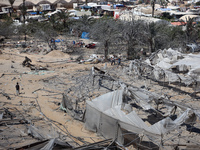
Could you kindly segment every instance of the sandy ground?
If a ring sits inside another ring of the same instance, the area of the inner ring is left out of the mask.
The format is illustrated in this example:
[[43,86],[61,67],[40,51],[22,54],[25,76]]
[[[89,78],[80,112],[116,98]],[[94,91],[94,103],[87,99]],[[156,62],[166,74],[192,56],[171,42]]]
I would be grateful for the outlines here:
[[[18,48],[10,48],[6,47],[8,48],[0,49],[3,52],[0,55],[0,108],[16,108],[26,113],[26,115],[34,116],[42,118],[48,118],[61,124],[67,129],[72,136],[81,138],[85,141],[90,143],[97,142],[105,139],[95,133],[85,130],[84,123],[74,119],[70,115],[69,113],[66,113],[59,109],[60,107],[59,103],[60,103],[62,99],[62,95],[65,90],[73,85],[71,78],[86,75],[92,68],[93,64],[79,64],[71,59],[71,57],[78,57],[78,54],[73,56],[62,52],[58,50],[54,50],[46,55],[25,53],[20,53]],[[195,109],[199,109],[199,101],[194,99],[187,94],[182,94],[179,92],[171,90],[162,87],[152,81],[139,80],[129,76],[121,76],[124,82],[140,87],[143,85],[146,85],[152,89],[150,91],[162,94],[165,93],[172,96],[171,100],[175,100],[186,104]],[[49,70],[45,71],[40,71],[36,72],[27,67],[22,66],[25,56],[26,56],[32,60],[32,64],[38,67],[45,67]],[[109,67],[115,76],[123,73],[122,69],[115,66],[111,66],[107,63],[108,69]],[[193,141],[195,137],[199,139],[199,133],[195,132],[193,133],[189,133],[183,130],[186,138],[189,134],[192,138]],[[15,86],[18,81],[21,89],[20,94],[18,97],[16,94]],[[14,148],[19,147],[24,145],[23,141],[22,143],[10,145],[9,148]],[[180,87],[181,90],[187,92],[192,92],[190,87]],[[94,53],[92,50],[85,49],[86,52],[85,55]],[[95,65],[96,67],[103,68],[105,64],[101,63]],[[2,93],[7,93],[11,98],[11,100],[7,99]],[[84,143],[74,138],[79,145],[83,145]],[[57,84],[58,81],[66,84]],[[59,78],[52,79],[55,75]],[[41,112],[38,110],[40,105]],[[134,149],[132,146],[128,149]],[[199,122],[197,125],[199,129]],[[58,80],[62,79],[62,81]],[[0,127],[0,131],[2,130]]]
[[[103,140],[103,138],[98,136],[94,133],[85,130],[82,122],[75,120],[70,116],[59,109],[59,106],[52,102],[61,102],[62,94],[64,91],[59,90],[55,87],[48,87],[40,80],[57,75],[60,76],[60,75],[69,74],[76,72],[76,70],[91,70],[92,64],[85,65],[83,64],[78,64],[77,62],[63,63],[62,60],[69,60],[70,56],[59,51],[53,51],[45,55],[39,55],[23,53],[20,54],[18,50],[16,49],[5,48],[0,50],[4,53],[0,55],[0,91],[8,94],[12,98],[9,100],[4,96],[0,93],[1,107],[16,107],[20,110],[26,109],[28,114],[35,116],[42,116],[40,112],[35,109],[31,107],[26,106],[26,104],[35,103],[36,105],[36,97],[41,109],[42,113],[52,120],[60,123],[65,126],[72,135],[78,137],[82,137],[85,141],[92,142],[96,141]],[[31,71],[30,68],[21,66],[25,57],[26,56],[31,59],[33,65],[47,67],[49,71],[38,71],[40,72]],[[16,96],[15,84],[18,82],[20,86],[20,95]],[[41,91],[33,92],[38,89],[42,89],[51,91],[56,93],[56,95],[52,97],[50,92]],[[61,61],[61,63],[47,63],[50,62],[54,62],[56,61]],[[68,86],[70,86],[70,81],[68,81]],[[90,137],[94,137],[92,141]],[[66,88],[64,86],[63,90]]]

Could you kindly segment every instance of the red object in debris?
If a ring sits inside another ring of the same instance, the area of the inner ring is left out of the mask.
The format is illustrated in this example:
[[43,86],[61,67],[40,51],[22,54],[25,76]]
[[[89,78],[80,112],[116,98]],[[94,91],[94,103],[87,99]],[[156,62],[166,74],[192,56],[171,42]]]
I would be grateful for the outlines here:
[[93,43],[89,43],[91,44],[88,44],[84,47],[91,48],[95,48],[97,46]]
[[172,25],[181,26],[182,25],[186,25],[186,22],[171,22]]
[[[188,23],[186,22],[171,22],[172,25],[181,26],[186,25]],[[196,24],[196,22],[193,22],[193,24]]]

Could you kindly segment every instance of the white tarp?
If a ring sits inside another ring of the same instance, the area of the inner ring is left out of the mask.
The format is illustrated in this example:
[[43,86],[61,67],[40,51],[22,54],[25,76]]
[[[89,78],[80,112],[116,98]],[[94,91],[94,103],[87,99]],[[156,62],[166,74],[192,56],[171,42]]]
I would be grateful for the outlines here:
[[136,133],[138,134],[142,133],[145,134],[159,138],[164,134],[171,130],[175,129],[187,119],[188,119],[188,114],[190,110],[191,109],[188,109],[175,120],[174,121],[172,120],[168,117],[158,122],[153,125],[149,126],[137,115],[135,111],[133,111],[127,114],[123,111],[121,110],[122,106],[122,100],[123,90],[118,90],[101,96],[91,101],[87,101],[85,117],[85,125],[86,129],[97,132],[103,135],[104,137],[109,138],[118,138],[119,143],[123,143],[123,137],[118,135],[121,134],[121,128],[122,128],[130,132]]
[[199,69],[200,67],[199,62],[200,64],[200,54],[188,54],[188,55],[184,57],[184,58],[179,60],[175,63],[172,65],[185,65],[190,66],[190,72],[187,74],[191,74],[192,71],[196,69]]
[[191,85],[195,83],[195,79],[197,82],[200,78],[194,79],[193,75],[198,75],[198,71],[195,72],[195,70],[200,70],[200,64],[199,66],[200,58],[200,54],[183,54],[176,50],[170,49],[159,51],[153,54],[150,58],[145,61],[150,63],[147,64],[152,67],[153,67],[152,71],[151,71],[154,78],[155,79],[158,81],[162,81],[172,83],[182,83],[188,86],[189,85]]
[[199,61],[200,63],[200,54],[181,54],[181,53],[177,51],[172,49],[168,49],[168,50],[159,51],[159,53],[155,56],[154,57],[151,61],[152,61],[153,65],[155,65],[155,67],[159,67],[163,69],[169,69],[174,66],[178,66],[182,67],[189,66],[187,67],[189,70],[188,75],[190,75],[190,74],[193,70],[198,69],[200,68]]

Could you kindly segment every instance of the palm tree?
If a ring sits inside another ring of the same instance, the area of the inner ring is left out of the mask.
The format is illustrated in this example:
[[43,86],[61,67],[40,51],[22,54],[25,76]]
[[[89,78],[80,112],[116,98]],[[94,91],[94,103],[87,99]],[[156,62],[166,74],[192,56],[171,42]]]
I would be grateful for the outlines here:
[[91,27],[95,22],[95,20],[94,19],[89,17],[90,16],[83,15],[81,18],[74,23],[73,28],[76,29],[80,30],[81,32],[85,31],[83,32],[89,32]]
[[48,18],[50,19],[48,19],[51,24],[54,30],[55,28],[56,30],[56,19],[55,15],[52,15]]
[[63,24],[63,28],[68,28],[69,29],[67,22],[69,18],[69,13],[64,11],[60,11],[57,15],[58,15],[59,20],[61,20]]
[[186,34],[186,42],[189,43],[197,40],[198,36],[197,33],[198,35],[198,31],[196,26],[195,28],[194,19],[192,18],[188,18],[186,25],[185,36]]
[[166,33],[168,32],[166,31],[171,32],[168,28],[169,28],[168,24],[164,23],[166,22],[161,22],[157,23],[151,22],[152,23],[148,23],[144,24],[142,31],[143,42],[145,45],[147,44],[149,48],[149,53],[151,53],[159,49],[162,49],[168,45],[170,41],[168,43],[169,37],[168,38],[169,34],[170,33]]
[[10,17],[11,15],[11,14],[13,11],[13,5],[15,1],[16,0],[9,0],[9,2],[11,6],[11,12],[9,9],[10,13]]
[[76,34],[76,36],[80,36],[82,32],[90,32],[92,26],[95,22],[96,20],[92,18],[88,17],[90,16],[83,15],[80,19],[72,21],[71,24],[72,27]]
[[[21,4],[19,7],[19,8],[23,17],[23,23],[25,26],[25,18],[26,20],[25,16],[27,12],[27,7],[25,5],[25,0],[23,0],[22,6]],[[26,31],[25,34],[24,40],[26,41]]]

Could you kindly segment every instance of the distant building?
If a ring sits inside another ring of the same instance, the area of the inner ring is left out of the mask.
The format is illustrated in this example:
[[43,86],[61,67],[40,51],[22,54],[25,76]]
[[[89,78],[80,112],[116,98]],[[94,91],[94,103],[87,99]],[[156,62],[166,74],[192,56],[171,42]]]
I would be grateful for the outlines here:
[[0,15],[3,14],[7,14],[12,11],[12,8],[9,6],[5,7],[0,7]]
[[39,6],[41,7],[42,11],[44,11],[51,10],[51,5],[49,4],[40,4]]

